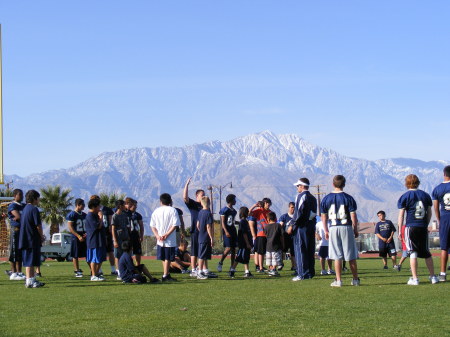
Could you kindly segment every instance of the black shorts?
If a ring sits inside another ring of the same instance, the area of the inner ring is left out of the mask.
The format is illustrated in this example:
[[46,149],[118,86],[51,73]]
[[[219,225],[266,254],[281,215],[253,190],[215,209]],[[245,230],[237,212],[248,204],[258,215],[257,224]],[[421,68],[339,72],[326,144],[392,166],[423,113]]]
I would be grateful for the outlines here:
[[112,234],[108,231],[107,230],[106,237],[106,251],[107,253],[114,252],[114,248]]
[[239,248],[239,249],[236,256],[235,261],[242,264],[248,264],[250,259],[250,250],[246,248]]
[[210,243],[208,242],[204,243],[199,243],[199,245],[198,258],[204,260],[210,260],[211,258],[212,252],[212,248]]
[[196,257],[198,256],[199,251],[198,236],[198,232],[195,232],[191,233],[191,256]]
[[255,241],[255,247],[254,249],[255,253],[262,255],[264,255],[266,254],[266,250],[267,238],[262,236],[258,236]]
[[22,253],[20,249],[19,248],[19,234],[20,232],[19,227],[11,227],[10,238],[10,252],[9,261],[14,263],[15,262],[22,262]]
[[389,257],[396,256],[397,254],[395,244],[392,240],[390,243],[386,243],[382,241],[380,242],[379,243],[379,256],[382,257],[387,257],[389,254]]
[[428,231],[427,227],[406,227],[405,232],[405,242],[408,252],[417,252],[417,257],[422,258],[427,258],[431,257],[431,252],[430,254],[428,243]]
[[86,257],[87,248],[86,243],[86,241],[81,242],[74,236],[72,236],[71,247],[71,256],[74,258],[79,258]]
[[132,246],[132,250],[134,255],[142,255],[142,248],[140,238],[140,233],[135,231],[132,231],[130,237],[131,244]]

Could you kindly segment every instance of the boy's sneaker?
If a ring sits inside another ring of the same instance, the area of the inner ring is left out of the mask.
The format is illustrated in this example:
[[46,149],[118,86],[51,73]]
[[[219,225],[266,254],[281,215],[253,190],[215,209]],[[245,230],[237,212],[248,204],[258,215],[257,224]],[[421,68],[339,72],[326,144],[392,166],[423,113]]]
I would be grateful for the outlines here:
[[394,268],[395,269],[399,272],[401,271],[402,266],[401,265],[398,265],[394,266]]
[[10,275],[14,273],[10,270],[5,270],[5,274],[9,276],[12,276]]
[[193,269],[190,273],[190,277],[197,277],[197,270]]
[[342,287],[342,281],[339,281],[335,279],[330,285],[332,287]]
[[230,278],[234,278],[235,276],[235,271],[230,270],[229,273]]
[[38,281],[34,281],[33,283],[25,287],[30,288],[39,288],[44,286],[46,284]]
[[100,281],[104,281],[104,278],[101,278],[97,276],[91,276],[90,280],[93,281],[97,282]]
[[259,272],[260,268],[257,264],[255,267],[255,272]]
[[321,270],[320,276],[321,275],[327,275],[327,271],[325,270]]
[[219,262],[217,266],[217,270],[218,272],[222,272],[223,263],[221,263]]
[[105,281],[105,279],[103,275],[104,274],[101,274],[97,275],[97,278],[101,281]]
[[349,269],[345,267],[343,267],[342,271],[345,272],[347,272]]
[[117,275],[116,280],[121,281],[122,279],[119,275],[118,277]]
[[440,275],[438,276],[439,282],[446,282],[446,275]]
[[83,276],[83,274],[81,270],[76,270],[78,271],[74,271],[74,276],[78,278],[84,277]]
[[292,281],[295,282],[302,281],[303,279],[303,278],[299,276],[294,276],[296,277],[292,278]]
[[35,277],[42,277],[42,274],[40,273],[35,273]]
[[413,279],[412,277],[408,280],[407,285],[409,285],[418,286],[419,284],[419,279]]
[[388,269],[388,266],[387,265],[384,265],[383,269],[386,269],[384,270]]
[[268,271],[264,266],[262,269],[262,272],[268,272]]
[[277,266],[277,270],[279,271],[283,271],[282,270],[284,266],[284,263],[281,263],[281,265]]
[[149,281],[149,283],[158,283],[161,281],[159,279],[152,277]]
[[197,275],[197,279],[203,280],[208,279],[208,276],[203,273],[204,272],[199,272]]
[[182,271],[181,269],[181,274],[189,274],[192,272],[188,269],[183,269]]
[[111,275],[114,276],[118,274],[117,271],[111,271]]
[[279,276],[280,274],[275,270],[270,270],[268,273],[269,276]]
[[330,268],[327,272],[328,275],[335,275],[335,271],[331,269]]
[[244,273],[244,276],[242,277],[247,278],[252,278],[255,276],[249,271],[248,273]]
[[351,284],[353,286],[360,286],[360,280],[359,278],[357,279],[352,279]]
[[439,278],[435,275],[431,276],[430,275],[429,279],[431,283],[432,284],[436,284],[440,282]]
[[21,274],[16,273],[12,273],[10,276],[10,280],[19,281],[27,280],[26,279],[26,277],[24,276],[19,275]]
[[210,278],[218,278],[218,275],[210,271],[208,271],[207,277]]

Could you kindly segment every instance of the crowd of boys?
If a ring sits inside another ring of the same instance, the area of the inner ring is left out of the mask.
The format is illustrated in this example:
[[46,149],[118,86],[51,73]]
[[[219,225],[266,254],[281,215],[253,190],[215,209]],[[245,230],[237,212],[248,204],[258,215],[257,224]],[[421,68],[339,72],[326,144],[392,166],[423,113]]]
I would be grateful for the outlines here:
[[[298,193],[294,202],[289,203],[288,212],[278,217],[270,208],[272,203],[268,197],[248,208],[235,209],[236,196],[231,194],[226,197],[227,205],[219,211],[224,250],[216,269],[221,273],[226,257],[230,255],[230,267],[228,275],[234,279],[238,263],[244,264],[244,278],[253,278],[249,265],[251,253],[254,252],[255,271],[277,277],[284,266],[283,260],[289,252],[295,282],[313,278],[315,274],[315,255],[316,239],[320,242],[319,255],[322,275],[336,275],[331,287],[342,287],[342,262],[348,261],[352,274],[351,286],[360,286],[357,264],[358,252],[355,239],[359,236],[356,200],[344,191],[346,180],[341,174],[333,178],[333,191],[325,196],[319,205],[321,221],[317,221],[317,200],[309,191],[310,181],[306,178],[300,178],[295,184]],[[102,263],[109,259],[112,274],[125,283],[159,282],[141,262],[142,246],[144,231],[142,217],[136,210],[138,202],[130,198],[116,201],[114,210],[100,204],[100,198],[93,194],[88,202],[89,213],[84,213],[85,203],[83,199],[75,199],[75,209],[67,215],[68,227],[72,235],[71,250],[75,277],[83,277],[83,272],[80,268],[79,259],[85,258],[89,268],[91,281],[104,281]],[[418,188],[421,183],[416,175],[410,174],[405,179],[406,192],[399,199],[398,236],[402,244],[402,258],[398,265],[394,240],[395,227],[382,210],[377,213],[380,221],[376,224],[375,233],[379,240],[379,254],[383,261],[383,268],[387,269],[387,255],[392,259],[393,268],[399,271],[405,259],[409,256],[412,276],[406,284],[418,286],[417,259],[424,258],[429,272],[429,279],[432,284],[446,281],[446,269],[450,244],[450,165],[444,168],[444,181],[434,189],[431,196]],[[191,215],[191,225],[190,229],[191,249],[187,251],[182,211],[173,207],[172,197],[164,192],[160,197],[160,205],[151,216],[150,227],[157,241],[157,259],[162,261],[163,271],[162,282],[176,281],[170,273],[186,273],[200,280],[217,277],[209,268],[208,263],[211,258],[214,245],[214,224],[209,199],[201,188],[195,192],[195,200],[189,198],[190,178],[184,186],[183,199]],[[40,288],[45,284],[36,280],[36,270],[40,265],[40,248],[44,239],[38,206],[40,194],[32,189],[25,194],[26,204],[22,204],[23,192],[17,189],[13,191],[14,201],[8,206],[8,216],[11,224],[10,279],[24,281],[27,288]],[[433,262],[428,245],[428,228],[433,206],[439,226],[441,257],[440,274],[435,276]],[[22,264],[26,269],[26,273],[22,274]]]

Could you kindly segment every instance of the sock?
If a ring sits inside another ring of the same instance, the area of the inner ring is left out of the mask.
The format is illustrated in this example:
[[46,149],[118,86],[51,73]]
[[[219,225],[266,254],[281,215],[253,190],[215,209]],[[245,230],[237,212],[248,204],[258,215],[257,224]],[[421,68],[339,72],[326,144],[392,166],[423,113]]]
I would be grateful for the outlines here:
[[245,273],[248,274],[249,272],[248,268],[247,270],[246,268]]
[[163,278],[166,278],[168,275],[167,274],[163,274]]
[[111,271],[113,272],[117,271],[116,270],[115,266],[111,266]]
[[203,269],[202,271],[206,276],[209,272],[209,270],[207,269]]
[[230,271],[235,272],[236,270],[234,268],[230,268]]

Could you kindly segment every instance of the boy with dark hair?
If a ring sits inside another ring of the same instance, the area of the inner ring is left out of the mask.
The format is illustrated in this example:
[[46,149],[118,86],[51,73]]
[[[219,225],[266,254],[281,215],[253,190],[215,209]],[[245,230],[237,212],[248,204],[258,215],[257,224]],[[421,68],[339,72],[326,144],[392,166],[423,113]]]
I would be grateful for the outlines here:
[[132,200],[129,207],[131,228],[130,235],[132,249],[137,265],[140,265],[142,253],[142,243],[144,236],[144,227],[142,215],[136,211],[137,207],[137,200]]
[[417,273],[417,266],[418,268],[417,258],[424,258],[425,262],[430,274],[429,278],[431,283],[435,284],[439,282],[438,278],[434,273],[434,266],[431,254],[428,247],[428,225],[432,215],[432,201],[429,194],[419,189],[420,181],[416,175],[410,174],[405,179],[405,185],[408,191],[402,195],[398,201],[399,214],[398,219],[399,228],[403,227],[405,212],[406,216],[405,243],[410,254],[410,263],[412,276],[407,283],[409,285],[419,285],[419,281]]
[[[71,248],[71,256],[73,261],[74,271],[74,276],[79,278],[84,276],[79,266],[79,258],[86,257],[86,240],[85,223],[86,215],[83,211],[85,207],[84,199],[77,198],[75,201],[75,209],[66,216],[66,220],[68,221],[68,229],[72,235]],[[90,269],[89,262],[88,264]]]
[[234,278],[235,273],[236,269],[238,263],[244,264],[245,271],[244,278],[249,278],[253,277],[249,269],[250,254],[252,247],[251,233],[248,220],[249,209],[246,207],[241,207],[239,211],[239,217],[240,219],[238,235],[238,245],[239,249],[234,263],[231,268],[229,274],[231,278]]
[[13,202],[8,205],[7,214],[10,221],[10,253],[9,260],[11,268],[10,280],[18,280],[22,281],[26,279],[26,276],[22,272],[22,253],[19,248],[20,222],[22,211],[25,206],[26,205],[22,203],[23,199],[23,191],[19,189],[13,189]]
[[288,251],[290,255],[291,265],[291,270],[296,270],[295,253],[293,245],[293,241],[292,230],[291,226],[289,225],[290,221],[294,215],[295,209],[295,202],[289,202],[288,207],[288,212],[280,216],[279,222],[283,230],[283,234],[284,246],[283,255],[280,262],[280,266],[284,266],[283,259]]
[[263,200],[258,202],[250,208],[250,216],[255,219],[256,229],[256,239],[254,245],[254,249],[256,257],[258,263],[256,267],[256,272],[263,272],[266,270],[263,265],[264,257],[266,253],[266,247],[267,239],[264,230],[265,227],[268,223],[267,215],[271,212],[270,207],[272,203],[269,198],[263,198]]
[[222,234],[224,250],[221,259],[218,264],[217,269],[220,273],[222,270],[223,262],[229,253],[230,255],[231,263],[230,268],[233,266],[236,252],[235,249],[237,245],[237,233],[235,225],[235,219],[237,212],[233,207],[236,203],[236,196],[233,194],[228,194],[226,198],[227,206],[221,209],[219,213],[221,220]]
[[448,256],[450,248],[450,164],[443,169],[444,177],[444,182],[435,187],[432,193],[432,198],[437,221],[439,225],[439,233],[441,253],[441,260],[439,280],[441,282],[446,282],[446,269],[448,261]]
[[[115,206],[116,204],[116,211],[112,218],[112,233],[114,249],[114,254],[117,271],[118,269],[118,262],[123,252],[122,251],[121,246],[124,241],[130,241],[129,226],[129,219],[125,207],[125,202],[122,200],[117,200]],[[120,273],[119,271],[116,279],[121,280]]]
[[91,198],[88,203],[89,212],[86,217],[86,243],[87,247],[86,262],[90,264],[91,274],[91,281],[104,281],[104,277],[99,275],[99,271],[102,263],[106,256],[105,244],[106,242],[103,231],[103,224],[100,219],[99,214],[101,208],[99,199],[95,198]]
[[120,274],[122,278],[123,283],[131,283],[138,284],[147,283],[147,279],[145,276],[149,277],[150,283],[159,283],[159,279],[153,278],[146,266],[142,264],[135,266],[132,259],[131,255],[132,246],[126,241],[121,244],[122,255],[119,260],[119,268]]
[[190,263],[190,253],[187,251],[188,243],[186,240],[182,239],[178,247],[175,252],[175,259],[170,265],[170,273],[180,273],[185,274],[191,272],[189,271]]
[[267,239],[266,250],[266,263],[270,268],[269,273],[268,271],[269,276],[279,276],[277,269],[278,264],[280,259],[281,251],[283,248],[283,234],[282,229],[279,223],[277,223],[276,214],[273,212],[269,212],[267,216],[268,223],[263,230],[265,235]]
[[196,200],[190,199],[188,191],[192,176],[187,181],[184,188],[183,195],[183,199],[186,205],[190,212],[191,216],[191,229],[190,227],[191,241],[191,277],[197,277],[197,259],[199,246],[198,243],[198,237],[197,224],[198,214],[202,208],[201,200],[205,194],[204,190],[198,189],[195,194]]
[[199,258],[198,264],[197,279],[207,279],[209,274],[207,267],[207,260],[211,260],[212,248],[214,244],[213,223],[213,218],[210,209],[210,201],[209,197],[204,196],[201,201],[202,209],[198,215],[197,227],[198,233],[198,241],[199,245],[198,260]]
[[401,267],[396,264],[396,258],[397,254],[395,244],[393,240],[394,233],[396,232],[395,226],[393,224],[390,220],[386,220],[385,212],[381,210],[377,214],[380,221],[376,224],[375,229],[375,234],[379,240],[379,255],[382,259],[384,267],[384,269],[388,269],[387,264],[387,254],[392,260],[393,268],[399,271]]
[[35,275],[35,267],[39,267],[41,263],[41,246],[45,238],[42,231],[42,225],[38,208],[40,199],[40,194],[34,190],[29,190],[26,194],[26,205],[23,210],[21,217],[21,228],[19,236],[19,247],[22,251],[22,256],[23,266],[26,267],[26,279],[25,288],[38,288],[44,286],[44,284],[36,280]]
[[170,206],[172,203],[172,199],[170,195],[164,192],[160,197],[160,206],[152,213],[150,226],[157,240],[157,259],[162,261],[163,271],[162,282],[171,281],[176,281],[176,279],[172,278],[169,271],[170,265],[175,259],[176,237],[176,229],[180,224],[177,212],[174,208]]
[[358,230],[357,205],[353,197],[343,191],[346,183],[345,177],[341,175],[336,175],[333,179],[333,184],[334,190],[323,198],[320,206],[322,222],[324,226],[325,236],[329,243],[329,257],[335,261],[336,280],[331,283],[331,287],[342,287],[341,275],[342,271],[342,260],[350,261],[349,262],[353,277],[351,284],[353,286],[360,286],[360,280],[358,276],[357,263],[358,253],[355,240],[359,235]]

